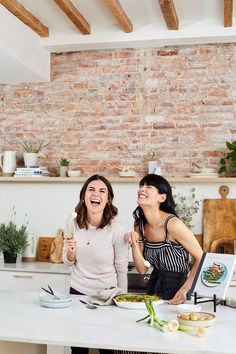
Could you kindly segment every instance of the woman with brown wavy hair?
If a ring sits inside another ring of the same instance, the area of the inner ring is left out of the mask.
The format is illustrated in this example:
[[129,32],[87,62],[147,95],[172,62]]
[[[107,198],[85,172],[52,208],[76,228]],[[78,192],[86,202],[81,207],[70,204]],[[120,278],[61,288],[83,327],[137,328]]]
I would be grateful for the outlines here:
[[[74,223],[72,234],[67,235],[64,245],[63,252],[63,262],[72,267],[70,282],[70,294],[80,294],[91,295],[110,287],[118,287],[127,293],[128,245],[124,239],[126,231],[123,225],[118,222],[115,218],[118,212],[117,208],[113,204],[114,193],[111,184],[105,177],[98,175],[92,175],[84,184],[80,193],[80,199],[75,209],[77,214],[76,223]],[[72,354],[83,353],[87,353],[88,348],[72,348]]]

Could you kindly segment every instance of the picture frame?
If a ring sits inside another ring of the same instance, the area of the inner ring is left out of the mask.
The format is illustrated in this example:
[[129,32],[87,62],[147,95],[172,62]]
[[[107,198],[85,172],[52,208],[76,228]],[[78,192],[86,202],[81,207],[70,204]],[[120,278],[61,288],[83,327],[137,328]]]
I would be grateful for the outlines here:
[[204,251],[197,271],[190,291],[192,294],[196,293],[198,297],[206,297],[213,298],[214,296],[219,300],[225,300],[226,294],[233,275],[236,263],[236,256],[231,254],[205,253]]

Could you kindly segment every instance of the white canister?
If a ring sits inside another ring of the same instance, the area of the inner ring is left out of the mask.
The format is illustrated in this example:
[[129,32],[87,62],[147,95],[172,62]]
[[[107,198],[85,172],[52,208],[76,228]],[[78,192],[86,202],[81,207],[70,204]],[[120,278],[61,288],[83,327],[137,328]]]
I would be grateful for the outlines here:
[[27,238],[28,246],[23,250],[22,257],[22,261],[25,262],[31,262],[36,261],[37,247],[37,240],[35,236],[30,235],[29,234]]
[[2,169],[3,174],[13,174],[16,168],[16,151],[6,151],[2,154],[0,154],[0,166]]

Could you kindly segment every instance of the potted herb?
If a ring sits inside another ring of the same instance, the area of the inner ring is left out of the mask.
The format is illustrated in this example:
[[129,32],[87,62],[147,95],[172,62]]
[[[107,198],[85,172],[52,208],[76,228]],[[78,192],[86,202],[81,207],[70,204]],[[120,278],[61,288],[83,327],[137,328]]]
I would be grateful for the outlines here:
[[22,139],[22,140],[21,144],[24,150],[25,151],[23,155],[24,159],[25,166],[27,167],[36,166],[37,164],[39,154],[42,150],[44,148],[49,145],[49,142],[42,141],[38,142],[37,140],[27,139]]
[[28,244],[27,240],[28,234],[26,226],[22,225],[19,229],[13,220],[8,223],[1,223],[0,226],[0,252],[3,252],[4,260],[5,263],[15,263],[17,258],[17,254],[22,252],[24,249]]
[[70,162],[71,161],[66,158],[61,158],[59,162],[59,173],[61,177],[65,177],[67,176],[68,168]]
[[224,175],[229,177],[232,176],[236,176],[236,140],[232,142],[226,141],[226,147],[228,148],[228,152],[226,152],[224,156],[220,159],[220,166],[218,172],[220,175]]

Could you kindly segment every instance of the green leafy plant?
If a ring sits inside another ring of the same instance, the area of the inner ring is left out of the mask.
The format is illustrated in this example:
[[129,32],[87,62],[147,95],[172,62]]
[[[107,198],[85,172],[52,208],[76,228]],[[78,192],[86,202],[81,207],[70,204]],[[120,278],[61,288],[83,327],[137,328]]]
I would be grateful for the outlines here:
[[20,143],[24,150],[28,153],[38,153],[44,148],[49,145],[49,142],[45,142],[45,141],[38,142],[34,140],[28,139],[22,139],[21,143]]
[[195,192],[195,188],[190,189],[190,195],[188,198],[185,196],[181,195],[178,193],[173,195],[174,200],[176,204],[176,211],[181,220],[185,223],[186,226],[191,229],[193,227],[192,223],[193,215],[197,213],[199,209],[199,202],[196,198]]
[[66,158],[61,158],[59,162],[60,164],[60,166],[68,166],[70,162],[71,161]]
[[222,175],[235,175],[236,165],[236,140],[232,142],[226,141],[226,147],[227,147],[229,151],[220,159],[220,167],[218,171],[219,174]]
[[28,245],[27,238],[28,234],[27,229],[27,227],[22,225],[19,229],[17,226],[13,221],[8,222],[7,224],[3,223],[0,226],[0,251],[3,252],[7,251],[7,252],[11,253],[16,254],[20,252]]

